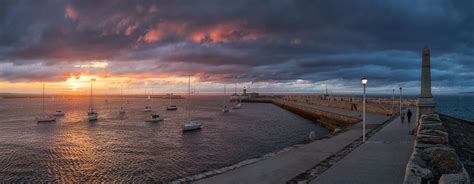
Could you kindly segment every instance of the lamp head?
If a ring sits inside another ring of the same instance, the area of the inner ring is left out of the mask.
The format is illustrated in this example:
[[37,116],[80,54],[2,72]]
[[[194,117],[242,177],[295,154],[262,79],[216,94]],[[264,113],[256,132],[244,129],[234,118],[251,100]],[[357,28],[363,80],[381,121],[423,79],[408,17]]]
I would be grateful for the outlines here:
[[364,76],[361,80],[362,85],[367,85],[368,81],[369,80],[365,77]]

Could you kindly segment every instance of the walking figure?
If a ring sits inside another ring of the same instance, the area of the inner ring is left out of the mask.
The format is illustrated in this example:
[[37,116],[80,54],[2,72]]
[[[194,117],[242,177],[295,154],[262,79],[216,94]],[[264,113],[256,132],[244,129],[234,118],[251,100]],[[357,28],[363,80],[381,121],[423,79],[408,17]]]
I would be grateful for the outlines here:
[[402,111],[400,114],[402,124],[403,122],[404,124],[405,116],[405,112]]
[[412,113],[410,109],[407,111],[407,116],[408,120],[407,118],[409,124],[411,121]]

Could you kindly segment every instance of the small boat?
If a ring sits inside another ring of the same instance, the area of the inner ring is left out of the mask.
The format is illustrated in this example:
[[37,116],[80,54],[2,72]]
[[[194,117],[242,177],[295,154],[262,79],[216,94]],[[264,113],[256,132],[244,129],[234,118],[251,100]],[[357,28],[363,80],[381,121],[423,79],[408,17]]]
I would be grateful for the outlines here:
[[237,95],[238,97],[237,105],[236,103],[232,108],[233,109],[240,109],[242,108],[241,97],[237,92],[237,84],[235,84],[235,91],[234,95]]
[[37,117],[36,120],[39,124],[40,123],[55,122],[56,120],[56,118],[54,116],[44,115],[43,116]]
[[152,113],[148,119],[147,118],[146,122],[157,122],[165,120],[158,115],[159,114],[153,113]]
[[190,121],[186,123],[183,126],[183,132],[186,131],[190,131],[197,130],[201,129],[201,124],[198,122],[194,121]]
[[53,116],[64,116],[65,114],[65,112],[61,110],[56,110],[53,114]]
[[97,110],[95,110],[91,108],[92,109],[89,109],[87,113],[88,117],[88,120],[91,121],[97,121],[98,119],[98,113],[95,111]]
[[222,112],[225,113],[229,112],[229,109],[226,104],[227,100],[226,95],[227,97],[226,92],[226,88],[224,85],[224,92],[223,103],[223,107]]
[[197,130],[201,129],[201,123],[200,123],[196,121],[191,120],[190,115],[190,111],[188,105],[189,107],[191,94],[190,85],[190,77],[189,75],[188,82],[188,98],[186,98],[185,105],[185,111],[187,111],[187,117],[188,121],[183,125],[182,130],[183,132],[194,131],[192,130]]
[[122,107],[121,108],[119,112],[120,115],[125,115],[126,113],[125,109]]
[[42,101],[42,113],[43,115],[39,117],[36,118],[37,123],[41,123],[54,122],[56,121],[56,118],[53,116],[47,115],[45,112],[44,104],[45,88],[45,84],[43,84],[43,88],[42,92],[43,90]]
[[145,109],[144,107],[143,112],[151,112],[152,110],[153,109],[149,106],[145,106]]
[[236,104],[236,105],[231,108],[233,109],[241,109],[242,108],[242,104],[240,103]]
[[[151,106],[145,106],[145,109],[144,107],[143,112],[151,112],[152,110]],[[150,101],[151,97],[152,96],[148,95],[147,100]],[[153,89],[152,87],[152,91],[151,95],[153,95]],[[153,102],[148,102],[150,104]]]
[[121,115],[125,115],[126,113],[126,111],[123,106],[124,102],[123,104],[123,90],[121,87],[121,95],[120,93],[121,97],[121,101],[122,105],[120,108],[119,114]]
[[229,108],[226,106],[224,106],[222,110],[223,113],[225,113],[229,112]]
[[176,105],[169,105],[171,106],[167,106],[166,110],[169,111],[173,111],[178,109]]
[[97,121],[98,119],[98,115],[99,115],[95,109],[93,109],[92,87],[92,82],[91,84],[90,95],[90,99],[89,108],[87,112],[88,117],[88,121],[91,122]]
[[166,108],[167,111],[174,111],[178,109],[176,105],[171,105],[171,99],[173,95],[171,92],[169,95],[169,99],[168,106]]

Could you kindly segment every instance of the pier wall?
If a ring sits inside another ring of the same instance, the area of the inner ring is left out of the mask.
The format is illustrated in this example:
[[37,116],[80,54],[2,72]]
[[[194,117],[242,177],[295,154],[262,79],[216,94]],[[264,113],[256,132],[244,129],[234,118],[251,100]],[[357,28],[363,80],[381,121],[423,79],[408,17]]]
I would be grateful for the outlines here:
[[251,103],[271,103],[282,108],[299,115],[316,123],[332,131],[334,131],[339,128],[343,128],[352,125],[361,121],[361,119],[355,117],[343,115],[338,114],[324,111],[299,105],[290,101],[284,100],[280,97],[281,98],[256,98],[246,99],[242,102]]
[[[286,95],[282,97],[283,100],[297,102],[301,103],[312,104],[330,107],[346,109],[349,110],[362,111],[362,103],[363,99],[359,97],[337,96],[327,96],[305,95]],[[399,100],[392,101],[392,99],[382,98],[367,98],[367,103],[366,109],[368,112],[379,113],[387,115],[397,114],[399,111]],[[415,106],[416,101],[411,99],[405,99],[401,101],[403,106]]]
[[293,103],[289,103],[286,101],[278,99],[273,99],[275,100],[271,100],[271,103],[289,111],[298,114],[319,124],[329,129],[334,131],[336,128],[340,128],[349,126],[361,121],[361,119],[355,117],[342,115],[307,107]]
[[454,148],[450,144],[450,137],[448,131],[444,126],[438,114],[431,114],[427,115],[422,115],[416,130],[416,138],[412,154],[406,168],[404,183],[409,184],[436,183],[447,183],[470,184],[470,176],[460,160]]

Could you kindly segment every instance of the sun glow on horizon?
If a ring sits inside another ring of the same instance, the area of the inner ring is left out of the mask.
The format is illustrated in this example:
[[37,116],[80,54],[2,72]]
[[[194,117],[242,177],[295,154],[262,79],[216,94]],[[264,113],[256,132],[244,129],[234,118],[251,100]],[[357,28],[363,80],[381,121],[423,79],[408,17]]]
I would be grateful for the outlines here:
[[[75,95],[76,94],[88,94],[92,83],[93,90],[102,93],[120,93],[121,90],[125,91],[130,94],[142,94],[144,93],[149,94],[154,90],[155,93],[160,92],[164,93],[173,91],[178,93],[183,91],[187,88],[188,76],[168,76],[164,77],[152,76],[135,76],[133,75],[127,76],[103,74],[99,75],[85,73],[77,75],[71,74],[68,78],[63,81],[51,82],[41,82],[37,81],[33,82],[14,82],[0,81],[0,85],[3,89],[3,92],[14,93],[40,93],[43,83],[46,87],[46,93],[67,94]],[[199,78],[197,77],[191,77],[191,82],[193,86],[197,85]]]
[[101,61],[93,61],[83,64],[78,64],[74,65],[74,67],[79,68],[106,68],[110,65],[109,64],[108,62],[104,60],[99,60]]

